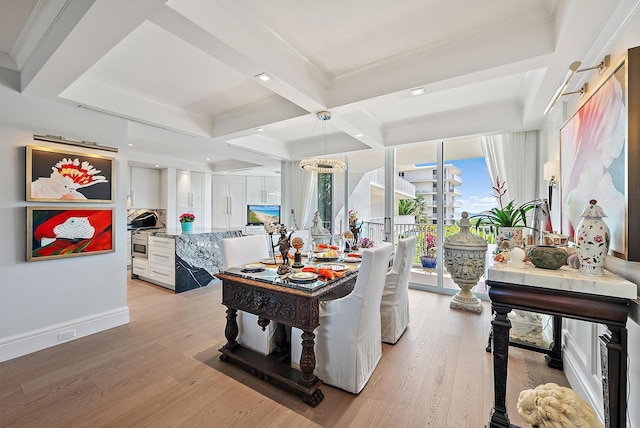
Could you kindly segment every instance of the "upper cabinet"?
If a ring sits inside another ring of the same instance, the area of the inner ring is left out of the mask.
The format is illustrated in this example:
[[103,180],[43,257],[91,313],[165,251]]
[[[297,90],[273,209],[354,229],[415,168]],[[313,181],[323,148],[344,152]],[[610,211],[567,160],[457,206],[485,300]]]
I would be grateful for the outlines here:
[[263,177],[255,176],[246,176],[246,196],[248,205],[257,204],[276,205],[280,205],[281,199],[281,181],[280,176],[267,176]]
[[181,170],[176,170],[176,206],[178,216],[186,212],[192,212],[196,217],[194,223],[194,227],[203,227],[205,211],[205,173],[187,171]]
[[139,208],[158,209],[163,208],[161,205],[161,189],[160,170],[151,168],[135,167],[131,166],[129,175],[130,181],[128,204],[128,208]]

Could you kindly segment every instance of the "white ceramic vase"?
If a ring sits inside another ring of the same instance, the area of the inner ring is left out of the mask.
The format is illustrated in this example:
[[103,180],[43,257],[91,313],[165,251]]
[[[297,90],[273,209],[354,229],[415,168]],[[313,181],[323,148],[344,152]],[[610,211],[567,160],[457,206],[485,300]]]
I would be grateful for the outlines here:
[[602,208],[598,205],[596,200],[592,199],[587,206],[581,215],[582,219],[577,228],[575,236],[576,249],[580,262],[579,272],[586,275],[596,276],[600,276],[604,275],[603,265],[609,248],[610,240],[609,228],[602,218],[606,216]]

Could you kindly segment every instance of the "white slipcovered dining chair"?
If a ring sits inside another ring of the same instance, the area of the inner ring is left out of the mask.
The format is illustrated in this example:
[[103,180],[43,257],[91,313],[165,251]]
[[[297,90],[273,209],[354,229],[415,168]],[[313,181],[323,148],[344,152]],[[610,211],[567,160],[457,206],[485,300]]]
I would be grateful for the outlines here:
[[382,341],[386,343],[395,344],[404,332],[409,323],[409,311],[408,290],[409,278],[417,243],[417,238],[414,236],[399,240],[392,268],[387,274],[380,308],[382,336]]
[[[259,262],[263,259],[270,257],[266,240],[264,235],[250,235],[241,237],[227,238],[223,239],[223,251],[226,268]],[[257,323],[259,316],[252,314],[239,311],[238,322],[239,332],[237,341],[244,346],[263,354],[267,355],[275,349],[275,323],[271,321],[264,331]]]
[[[382,352],[381,347],[380,305],[389,258],[393,249],[393,244],[384,242],[376,247],[363,250],[360,268],[353,291],[345,297],[321,302],[320,313],[320,325],[315,331],[315,351],[316,363],[315,374],[325,383],[355,394],[359,393],[365,386],[379,362]],[[302,349],[301,339],[302,331],[293,327],[291,337],[291,353],[292,365],[299,366]]]

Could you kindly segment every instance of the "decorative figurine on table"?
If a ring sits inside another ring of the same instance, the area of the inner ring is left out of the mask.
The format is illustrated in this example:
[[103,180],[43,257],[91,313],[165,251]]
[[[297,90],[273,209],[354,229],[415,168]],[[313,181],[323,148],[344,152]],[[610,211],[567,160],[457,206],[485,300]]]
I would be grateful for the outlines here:
[[349,228],[353,235],[353,240],[354,244],[352,246],[352,250],[354,245],[358,242],[358,239],[359,233],[361,229],[361,225],[357,227],[357,222],[358,220],[357,215],[357,211],[353,210],[349,210]]
[[277,244],[278,247],[283,259],[283,264],[278,266],[277,271],[278,275],[283,275],[291,272],[291,268],[288,256],[289,251],[291,247],[291,235],[293,234],[293,230],[287,237],[287,229],[285,224],[281,224],[279,228],[280,239]]
[[275,258],[273,240],[273,234],[277,232],[277,228],[275,224],[270,222],[268,223],[264,223],[263,225],[267,234],[269,235],[269,246],[271,259],[274,265],[278,263],[277,262]]
[[293,238],[291,241],[292,246],[296,249],[294,256],[294,262],[292,266],[294,268],[301,268],[305,266],[302,263],[302,257],[300,251],[304,244],[304,242],[302,238],[298,236],[298,237]]

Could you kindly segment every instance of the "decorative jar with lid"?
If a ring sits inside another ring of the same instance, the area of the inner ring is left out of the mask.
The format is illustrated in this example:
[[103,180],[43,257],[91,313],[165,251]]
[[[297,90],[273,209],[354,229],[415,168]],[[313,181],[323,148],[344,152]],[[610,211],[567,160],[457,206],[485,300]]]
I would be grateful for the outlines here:
[[478,313],[482,312],[482,306],[478,298],[470,291],[477,283],[480,278],[484,273],[487,243],[483,238],[470,232],[471,223],[468,218],[468,213],[465,211],[459,224],[461,231],[446,238],[443,245],[444,259],[444,264],[454,282],[461,288],[460,292],[453,296],[450,302],[450,308],[470,311]]
[[591,199],[581,215],[583,218],[580,222],[575,233],[575,241],[576,249],[580,262],[579,272],[586,275],[599,276],[604,275],[603,267],[605,258],[608,252],[610,241],[610,237],[609,228],[602,218],[606,216],[604,212],[595,199]]

